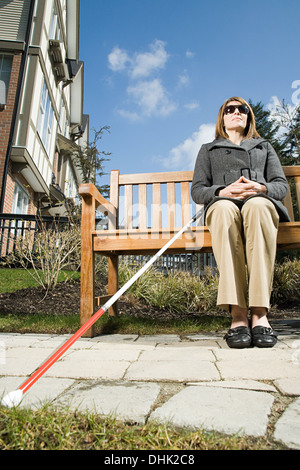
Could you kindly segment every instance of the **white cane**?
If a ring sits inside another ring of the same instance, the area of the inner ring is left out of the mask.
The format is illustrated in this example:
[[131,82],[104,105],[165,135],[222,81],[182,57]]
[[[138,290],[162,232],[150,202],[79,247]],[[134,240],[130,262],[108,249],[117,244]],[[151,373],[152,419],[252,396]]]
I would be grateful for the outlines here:
[[16,390],[10,392],[2,399],[1,403],[2,405],[10,408],[19,405],[22,399],[23,395],[69,348],[78,339],[117,301],[142,274],[147,271],[152,264],[189,228],[204,212],[203,206],[183,228],[156,253],[132,278],[125,283],[123,287],[118,290],[93,316],[43,364]]

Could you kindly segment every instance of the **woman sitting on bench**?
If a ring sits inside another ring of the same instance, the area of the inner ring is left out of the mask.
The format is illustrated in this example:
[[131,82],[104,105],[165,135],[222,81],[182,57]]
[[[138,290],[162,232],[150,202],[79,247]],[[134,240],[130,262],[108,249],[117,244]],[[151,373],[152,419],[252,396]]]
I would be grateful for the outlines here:
[[[227,100],[221,107],[218,115],[216,127],[216,140],[201,147],[196,161],[191,192],[193,200],[198,204],[204,204],[206,224],[211,234],[213,250],[219,270],[219,281],[217,305],[231,312],[232,318],[231,328],[225,336],[228,346],[232,348],[244,348],[252,345],[260,347],[272,347],[277,343],[276,334],[270,326],[267,317],[270,301],[276,252],[276,246],[278,223],[290,220],[287,211],[281,202],[288,192],[288,184],[278,157],[269,142],[259,136],[255,124],[255,117],[252,109],[243,98],[234,97]],[[250,309],[251,318],[250,323],[248,317],[248,304]]]

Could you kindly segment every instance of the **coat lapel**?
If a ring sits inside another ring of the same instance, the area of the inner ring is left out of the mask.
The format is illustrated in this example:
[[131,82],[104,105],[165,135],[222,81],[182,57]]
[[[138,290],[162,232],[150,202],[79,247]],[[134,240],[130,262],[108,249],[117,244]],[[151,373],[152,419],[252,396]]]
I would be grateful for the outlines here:
[[253,138],[242,141],[241,145],[239,146],[224,138],[220,138],[215,140],[208,145],[208,149],[211,150],[214,148],[230,148],[241,149],[241,148],[247,151],[251,150],[252,149],[263,142],[267,140],[263,138]]

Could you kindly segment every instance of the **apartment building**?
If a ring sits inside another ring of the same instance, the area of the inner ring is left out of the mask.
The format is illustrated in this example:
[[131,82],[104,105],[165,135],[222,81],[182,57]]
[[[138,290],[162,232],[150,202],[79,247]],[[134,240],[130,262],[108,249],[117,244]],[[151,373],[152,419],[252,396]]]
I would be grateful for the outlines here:
[[36,214],[37,210],[43,215],[67,214],[68,199],[76,199],[78,186],[82,181],[82,175],[74,160],[77,148],[88,141],[89,123],[88,116],[83,114],[84,63],[79,60],[79,0],[0,0],[0,182],[1,200],[0,213],[9,214]]

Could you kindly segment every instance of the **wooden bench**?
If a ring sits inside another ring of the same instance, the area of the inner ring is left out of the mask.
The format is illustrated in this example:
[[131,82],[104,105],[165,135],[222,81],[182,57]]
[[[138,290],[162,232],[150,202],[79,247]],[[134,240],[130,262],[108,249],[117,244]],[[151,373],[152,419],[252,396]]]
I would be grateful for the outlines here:
[[[141,255],[154,254],[168,242],[183,225],[187,223],[199,208],[191,201],[190,190],[193,175],[191,171],[143,174],[135,174],[121,175],[117,169],[111,172],[110,191],[110,201],[106,200],[98,191],[93,184],[84,184],[80,186],[79,193],[82,197],[81,254],[81,324],[85,323],[95,312],[97,307],[103,305],[118,289],[118,256],[123,255]],[[170,247],[166,253],[183,253],[208,252],[212,251],[210,234],[206,226],[201,226],[201,221],[197,221],[191,229],[186,232]],[[278,249],[300,249],[300,222],[295,220],[292,202],[291,191],[283,201],[288,210],[292,221],[280,224],[278,235]],[[108,296],[95,297],[95,279],[94,272],[95,252],[108,257]],[[300,166],[289,166],[284,168],[285,174],[290,183],[295,185],[298,213],[300,213]],[[95,227],[95,213],[96,209],[107,216],[108,228]],[[109,315],[117,315],[117,301],[109,310]],[[93,327],[84,336],[93,336]]]

